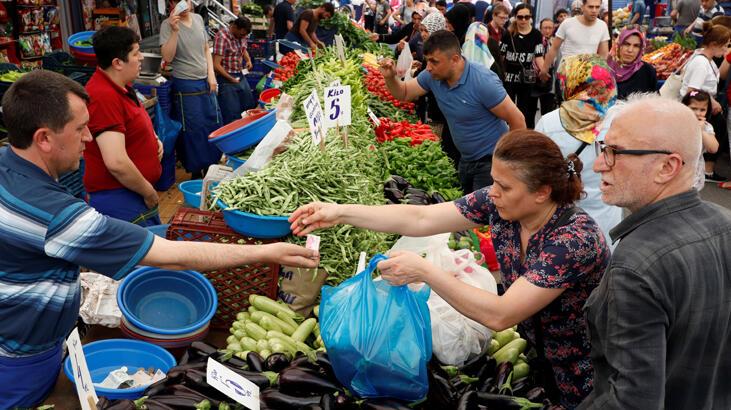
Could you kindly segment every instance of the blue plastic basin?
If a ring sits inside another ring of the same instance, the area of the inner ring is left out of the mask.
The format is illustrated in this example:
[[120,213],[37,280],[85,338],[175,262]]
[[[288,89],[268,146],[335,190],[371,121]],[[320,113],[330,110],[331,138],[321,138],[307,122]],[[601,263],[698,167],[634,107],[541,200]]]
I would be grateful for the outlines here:
[[193,332],[208,324],[217,309],[217,296],[214,288],[207,278],[195,271],[174,271],[151,267],[141,267],[129,274],[120,285],[117,294],[117,301],[120,309],[125,318],[136,327],[153,334],[178,335]]
[[71,35],[67,40],[69,47],[80,52],[90,54],[95,54],[93,46],[75,46],[74,43],[78,41],[89,40],[92,38],[96,31],[84,31]]
[[[159,369],[166,373],[176,365],[176,361],[172,355],[164,349],[146,342],[124,339],[110,339],[90,343],[83,346],[83,350],[93,384],[100,383],[106,378],[110,371],[126,366],[129,373],[134,373],[140,368],[150,368]],[[113,399],[136,399],[141,397],[147,386],[127,389],[112,389],[95,386],[96,395]],[[68,379],[74,384],[71,360],[67,357],[64,364],[64,371]]]
[[235,170],[246,162],[246,160],[242,159],[239,158],[233,155],[227,155],[227,160],[226,165],[234,169]]
[[[178,189],[182,192],[184,199],[186,205],[195,208],[199,208],[200,206],[202,188],[203,184],[203,180],[191,180],[183,182],[178,184]],[[218,183],[213,181],[209,186],[209,193]]]
[[215,131],[209,135],[209,143],[215,144],[221,151],[227,154],[236,154],[260,142],[269,132],[274,126],[276,122],[276,109],[265,113],[259,117],[249,118],[244,118],[235,121]]
[[224,220],[229,227],[238,233],[255,238],[266,239],[280,238],[291,234],[290,224],[288,221],[289,216],[263,216],[236,210],[226,210],[227,206],[223,201],[218,200],[217,205],[222,209]]

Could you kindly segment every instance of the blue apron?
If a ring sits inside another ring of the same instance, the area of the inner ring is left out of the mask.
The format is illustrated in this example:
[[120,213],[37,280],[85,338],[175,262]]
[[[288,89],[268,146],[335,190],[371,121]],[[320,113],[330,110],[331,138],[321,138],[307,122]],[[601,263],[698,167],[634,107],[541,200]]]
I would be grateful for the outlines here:
[[159,225],[161,222],[158,211],[158,207],[151,209],[147,208],[142,196],[125,188],[106,190],[89,193],[89,204],[99,212],[104,215],[136,224],[144,227],[148,226]]
[[14,358],[0,357],[0,409],[11,409],[17,407],[28,408],[37,406],[49,395],[54,387],[60,371],[62,360],[62,344],[60,341],[55,347],[46,352],[27,357]]
[[219,163],[222,153],[216,146],[208,143],[208,136],[212,132],[223,126],[215,94],[209,93],[209,87],[206,80],[189,80],[173,78],[173,106],[171,117],[182,124],[182,132],[177,142],[177,151],[186,171],[192,173],[206,170],[210,165]]

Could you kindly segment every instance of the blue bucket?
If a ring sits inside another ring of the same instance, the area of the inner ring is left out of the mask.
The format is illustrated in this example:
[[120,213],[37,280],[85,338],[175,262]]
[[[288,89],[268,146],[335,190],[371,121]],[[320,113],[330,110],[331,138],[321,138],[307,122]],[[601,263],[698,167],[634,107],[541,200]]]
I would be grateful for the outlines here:
[[227,155],[227,160],[226,165],[234,169],[235,170],[246,162],[246,160],[242,159],[239,158],[234,155]]
[[209,143],[215,144],[218,149],[227,154],[235,154],[245,150],[259,143],[269,132],[274,126],[276,122],[276,109],[275,109],[252,121],[250,118],[244,118],[235,121],[215,131],[209,135]]
[[261,239],[271,239],[285,237],[291,233],[290,224],[288,220],[289,216],[263,216],[237,210],[226,210],[227,206],[223,201],[218,200],[217,205],[222,209],[224,220],[229,227],[238,233],[243,235]]
[[[83,350],[92,381],[96,384],[102,382],[110,372],[123,366],[127,367],[129,373],[134,373],[140,368],[146,369],[150,368],[159,369],[166,374],[177,363],[172,355],[164,349],[150,343],[140,341],[124,339],[110,339],[90,343],[83,346]],[[112,389],[95,386],[96,395],[113,399],[129,399],[133,400],[142,397],[143,393],[147,386],[124,389]],[[74,382],[70,357],[67,357],[64,364],[64,372],[68,379]]]
[[93,46],[80,46],[74,45],[75,42],[80,41],[87,40],[91,40],[96,31],[84,31],[71,35],[67,40],[69,47],[79,52],[90,54],[95,54]]
[[179,271],[167,270],[154,267],[143,267],[135,270],[124,279],[117,292],[117,302],[122,313],[127,320],[136,327],[150,333],[166,335],[178,335],[196,331],[209,323],[217,308],[217,296],[214,288],[207,278],[195,271]]

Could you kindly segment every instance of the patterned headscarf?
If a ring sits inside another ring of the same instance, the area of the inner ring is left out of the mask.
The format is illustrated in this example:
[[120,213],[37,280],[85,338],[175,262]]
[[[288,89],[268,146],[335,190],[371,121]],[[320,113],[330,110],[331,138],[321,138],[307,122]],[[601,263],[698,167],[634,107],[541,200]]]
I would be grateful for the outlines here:
[[560,66],[558,75],[563,93],[564,101],[561,105],[559,110],[562,126],[569,134],[586,143],[592,144],[601,130],[602,122],[608,111],[615,103],[617,94],[616,83],[611,68],[607,65],[606,61],[596,54],[583,54],[564,58]]
[[446,29],[446,20],[441,13],[437,11],[433,13],[429,13],[423,20],[421,24],[426,28],[430,35],[437,31]]
[[475,22],[470,25],[467,32],[465,42],[462,48],[462,55],[468,60],[480,64],[489,69],[495,61],[488,47],[489,34],[487,26],[479,22]]
[[[617,82],[621,82],[625,81],[634,75],[643,65],[642,58],[646,44],[646,40],[641,31],[635,28],[630,29],[624,29],[620,34],[617,43],[617,45],[608,59],[608,64],[614,72]],[[621,64],[620,54],[620,49],[625,40],[632,35],[637,35],[640,39],[640,50],[635,60],[625,65]]]

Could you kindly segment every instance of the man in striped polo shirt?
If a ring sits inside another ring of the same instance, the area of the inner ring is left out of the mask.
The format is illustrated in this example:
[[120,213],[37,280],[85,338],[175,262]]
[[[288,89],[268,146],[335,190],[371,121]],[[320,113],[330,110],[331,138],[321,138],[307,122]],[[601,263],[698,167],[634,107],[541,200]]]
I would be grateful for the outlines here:
[[174,269],[212,270],[238,266],[257,261],[315,268],[320,261],[317,253],[295,245],[282,243],[259,246],[251,246],[167,241],[136,225],[102,215],[82,201],[70,195],[58,181],[58,176],[77,169],[85,144],[92,138],[87,125],[90,118],[85,104],[89,98],[83,87],[66,77],[49,71],[38,70],[21,77],[4,95],[2,102],[4,120],[8,130],[9,147],[0,149],[0,280],[0,408],[33,407],[41,402],[54,386],[61,366],[61,344],[76,323],[80,301],[79,267],[83,266],[119,280],[139,264]]
[[687,34],[692,32],[692,33],[696,41],[700,46],[703,36],[703,24],[707,21],[709,21],[715,17],[725,15],[724,9],[713,0],[701,0],[701,4],[699,13],[694,23],[688,26],[685,32]]

